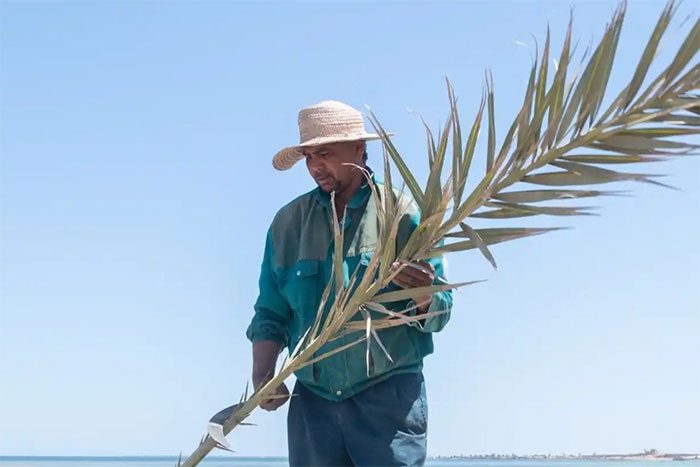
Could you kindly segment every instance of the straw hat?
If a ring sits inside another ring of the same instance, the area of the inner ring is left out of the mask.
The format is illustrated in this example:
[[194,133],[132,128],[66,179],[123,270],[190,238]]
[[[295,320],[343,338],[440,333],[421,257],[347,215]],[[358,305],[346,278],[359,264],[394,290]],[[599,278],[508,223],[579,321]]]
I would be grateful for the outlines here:
[[276,170],[287,170],[304,157],[302,150],[307,147],[338,142],[381,139],[378,134],[365,132],[363,116],[359,111],[348,105],[338,101],[326,100],[302,109],[298,116],[298,123],[300,135],[300,145],[284,148],[273,157],[272,164]]

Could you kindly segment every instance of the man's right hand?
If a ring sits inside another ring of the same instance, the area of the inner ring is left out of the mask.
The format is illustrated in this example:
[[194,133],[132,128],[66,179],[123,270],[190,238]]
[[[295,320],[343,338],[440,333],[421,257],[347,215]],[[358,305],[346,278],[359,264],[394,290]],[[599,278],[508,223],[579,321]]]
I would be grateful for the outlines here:
[[[281,344],[274,341],[267,340],[264,340],[253,343],[253,373],[252,377],[253,383],[253,387],[257,391],[271,379],[275,372],[275,368],[276,360],[282,348]],[[284,382],[275,389],[272,395],[281,397],[270,398],[263,401],[259,406],[265,410],[273,411],[283,405],[289,398],[289,392]]]
[[[261,408],[267,411],[274,411],[286,403],[289,398],[289,391],[285,383],[281,383],[271,395],[274,396],[280,396],[278,397],[272,397],[263,401],[260,405]],[[264,380],[259,383],[254,385],[257,389],[267,383]]]

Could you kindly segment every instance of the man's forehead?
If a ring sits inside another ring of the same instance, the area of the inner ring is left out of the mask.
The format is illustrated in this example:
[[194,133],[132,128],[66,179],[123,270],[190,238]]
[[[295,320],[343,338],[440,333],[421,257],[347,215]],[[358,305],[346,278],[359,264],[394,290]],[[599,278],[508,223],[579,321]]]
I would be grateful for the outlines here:
[[323,144],[319,145],[311,146],[304,148],[304,151],[313,152],[318,152],[324,150],[332,149],[333,147],[337,146],[337,143],[332,143],[330,144]]
[[330,150],[349,144],[348,142],[337,142],[335,143],[331,143],[312,146],[306,147],[301,150],[305,154],[310,154]]

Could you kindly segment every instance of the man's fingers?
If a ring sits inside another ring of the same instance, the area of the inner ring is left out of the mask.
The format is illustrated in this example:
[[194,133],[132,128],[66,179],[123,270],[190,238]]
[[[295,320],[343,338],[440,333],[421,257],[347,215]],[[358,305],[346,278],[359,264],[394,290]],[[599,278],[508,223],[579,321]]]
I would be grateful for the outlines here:
[[401,263],[394,263],[393,268],[396,269],[401,268],[401,270],[397,275],[402,281],[407,282],[417,281],[420,284],[424,284],[429,281],[431,284],[435,277],[434,268],[428,263],[414,264],[416,263],[405,263],[405,266],[401,267]]
[[270,399],[263,400],[260,405],[261,408],[267,411],[273,411],[282,406],[289,398],[289,392],[286,385],[282,384],[282,385],[278,387],[274,394],[272,394]]
[[415,283],[423,285],[431,285],[434,279],[434,274],[426,274],[419,271],[413,270],[408,270],[402,275],[406,278],[404,280],[408,282]]
[[273,411],[280,407],[284,402],[287,399],[269,399],[265,401],[266,402],[260,404],[260,407],[267,411]]
[[428,281],[422,282],[417,281],[412,279],[408,281],[402,279],[397,277],[392,282],[399,287],[404,289],[408,289],[420,287],[424,287],[432,285],[432,282]]
[[286,398],[282,398],[269,400],[265,402],[266,403],[260,405],[260,407],[267,411],[274,411],[280,407],[285,404],[288,399],[288,397]]
[[413,274],[408,273],[404,270],[397,274],[394,279],[393,282],[402,287],[412,287],[427,286],[432,285],[434,280],[434,276],[424,275],[423,273]]
[[290,397],[286,397],[286,398],[277,399],[275,402],[275,408],[278,408],[285,404],[289,398]]
[[409,286],[398,274],[392,281],[394,284],[402,288],[410,288],[410,284]]
[[403,288],[409,288],[414,287],[414,284],[415,280],[409,276],[399,274],[394,278],[393,282],[397,285]]
[[434,274],[435,270],[434,266],[428,262],[422,261],[416,261],[412,262],[408,262],[396,263],[399,264],[404,264],[405,266],[404,270],[409,271],[415,271],[423,273],[427,275]]

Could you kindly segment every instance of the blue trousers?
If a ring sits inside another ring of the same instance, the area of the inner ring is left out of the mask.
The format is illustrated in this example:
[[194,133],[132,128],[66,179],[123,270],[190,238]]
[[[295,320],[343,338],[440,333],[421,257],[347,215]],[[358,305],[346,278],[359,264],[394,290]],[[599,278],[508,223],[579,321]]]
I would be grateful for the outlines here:
[[425,463],[427,447],[427,403],[424,378],[421,372],[395,375],[343,401],[331,401],[316,395],[300,383],[296,383],[288,412],[288,445],[290,466],[297,467],[317,466],[321,467],[348,466],[421,466]]

